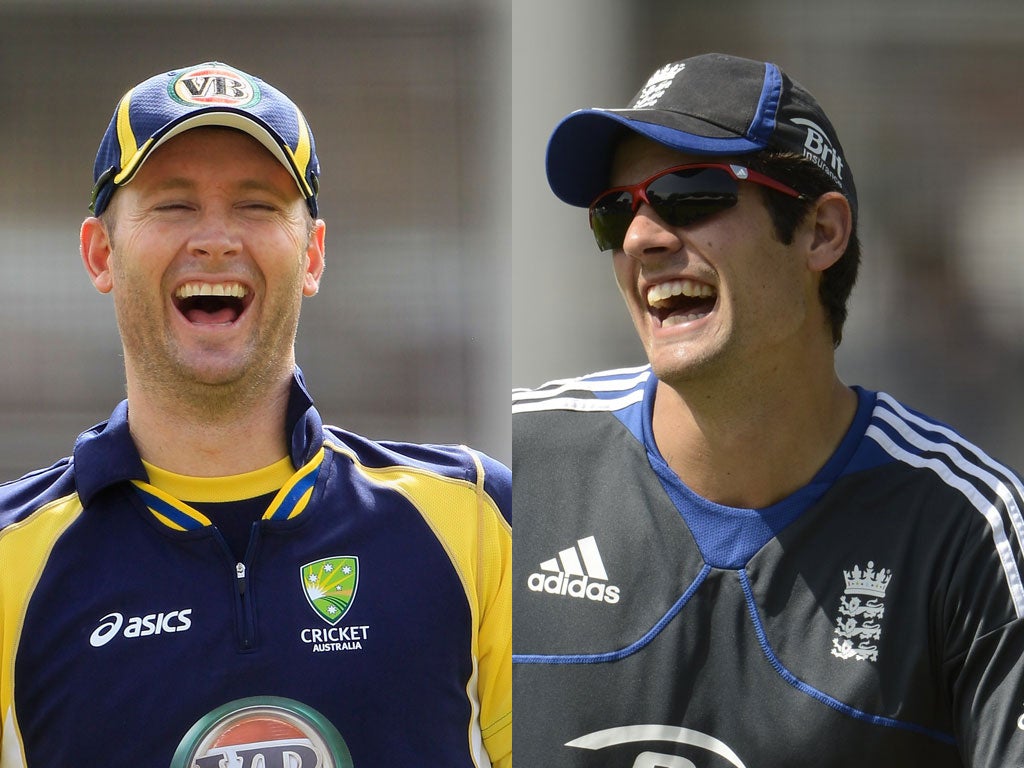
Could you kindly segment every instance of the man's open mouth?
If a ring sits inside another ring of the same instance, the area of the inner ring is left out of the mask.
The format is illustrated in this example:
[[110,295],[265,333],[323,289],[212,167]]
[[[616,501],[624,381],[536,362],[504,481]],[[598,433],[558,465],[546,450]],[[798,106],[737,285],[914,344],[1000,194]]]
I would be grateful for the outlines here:
[[717,291],[710,285],[686,279],[666,282],[651,286],[647,291],[646,297],[650,313],[662,327],[669,327],[697,320],[712,312],[717,301]]
[[222,283],[190,282],[182,285],[175,291],[174,300],[175,305],[181,314],[192,323],[205,325],[228,324],[235,322],[245,310],[251,301],[250,293],[244,285],[232,282]]

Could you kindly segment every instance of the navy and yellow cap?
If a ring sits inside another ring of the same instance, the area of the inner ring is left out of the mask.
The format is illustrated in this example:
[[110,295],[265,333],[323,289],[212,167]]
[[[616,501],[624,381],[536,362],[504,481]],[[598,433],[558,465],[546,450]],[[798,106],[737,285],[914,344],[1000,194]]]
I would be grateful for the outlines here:
[[577,110],[561,120],[550,138],[545,162],[550,187],[560,199],[574,206],[587,207],[607,186],[613,154],[621,138],[630,131],[679,151],[708,156],[744,155],[768,149],[802,155],[819,167],[848,199],[856,217],[857,197],[853,176],[834,127],[815,98],[774,64],[714,52],[666,64],[654,72],[626,108],[594,108]]
[[176,135],[199,126],[222,126],[240,130],[254,137],[291,172],[312,215],[317,216],[317,197],[320,171],[312,133],[301,111],[285,94],[256,77],[223,63],[208,62],[154,76],[134,87],[121,98],[100,145],[94,165],[94,184],[90,209],[97,217],[105,210],[116,188],[128,184],[153,150]]

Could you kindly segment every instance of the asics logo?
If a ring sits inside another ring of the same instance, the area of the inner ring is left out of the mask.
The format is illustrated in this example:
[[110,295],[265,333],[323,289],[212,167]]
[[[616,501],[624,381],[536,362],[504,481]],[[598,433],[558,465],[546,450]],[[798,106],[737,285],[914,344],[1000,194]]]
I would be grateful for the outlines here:
[[104,646],[120,633],[126,638],[134,638],[169,633],[188,631],[192,625],[191,617],[192,609],[186,608],[165,613],[149,614],[141,616],[125,618],[121,613],[113,612],[103,617],[89,639],[91,645],[98,648]]
[[607,584],[608,576],[594,536],[589,536],[577,541],[575,546],[561,550],[556,557],[540,563],[540,571],[532,573],[528,578],[528,586],[531,591],[612,604],[619,602],[620,590],[618,586]]

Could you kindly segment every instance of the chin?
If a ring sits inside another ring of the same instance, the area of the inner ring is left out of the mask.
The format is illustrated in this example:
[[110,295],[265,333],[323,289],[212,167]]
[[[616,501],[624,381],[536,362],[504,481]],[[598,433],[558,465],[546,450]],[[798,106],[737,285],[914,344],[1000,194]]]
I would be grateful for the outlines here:
[[676,349],[668,350],[662,349],[648,356],[652,371],[659,380],[671,385],[682,385],[708,376],[712,360],[706,356],[697,354],[692,350]]
[[189,359],[179,360],[178,368],[180,377],[196,384],[214,387],[236,384],[250,376],[251,365],[245,361],[227,360],[223,354],[213,357],[205,355],[200,359]]

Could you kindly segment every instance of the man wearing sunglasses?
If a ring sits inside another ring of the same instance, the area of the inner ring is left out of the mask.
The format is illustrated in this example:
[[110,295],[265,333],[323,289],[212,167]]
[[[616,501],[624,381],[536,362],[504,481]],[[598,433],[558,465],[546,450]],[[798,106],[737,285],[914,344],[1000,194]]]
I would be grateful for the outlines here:
[[325,222],[318,217],[319,165],[312,131],[293,100],[266,82],[224,63],[208,62],[149,77],[121,97],[96,155],[91,212],[82,225],[81,258],[96,289],[112,297],[124,351],[128,395],[107,421],[81,434],[69,458],[0,487],[0,767],[103,766],[322,768],[511,766],[511,478],[506,467],[471,448],[373,441],[323,423],[297,366],[294,345],[302,301],[317,294],[324,267]]
[[1020,478],[950,429],[916,413],[886,394],[846,386],[835,373],[835,356],[858,267],[857,196],[849,163],[830,121],[810,93],[771,64],[714,54],[671,63],[655,72],[626,109],[585,109],[565,117],[549,139],[548,180],[558,198],[586,210],[599,248],[606,252],[650,364],[559,381],[514,393],[515,510],[513,679],[519,768],[791,768],[795,766],[988,767],[1024,764],[1024,525]]

